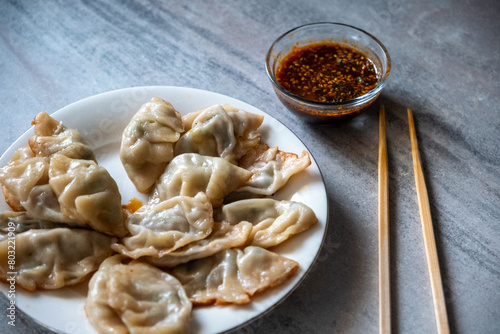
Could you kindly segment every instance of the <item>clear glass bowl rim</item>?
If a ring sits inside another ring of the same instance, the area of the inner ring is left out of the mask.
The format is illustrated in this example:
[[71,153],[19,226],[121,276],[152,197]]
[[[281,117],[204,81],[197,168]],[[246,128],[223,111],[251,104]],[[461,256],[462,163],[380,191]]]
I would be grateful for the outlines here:
[[[351,25],[337,22],[317,22],[315,23],[308,23],[289,30],[281,35],[273,42],[268,51],[266,57],[266,71],[269,78],[276,88],[285,95],[297,100],[302,103],[306,104],[326,107],[344,106],[347,104],[352,105],[359,105],[365,103],[380,92],[385,85],[385,82],[391,70],[391,60],[388,52],[385,46],[374,36],[366,31]],[[380,79],[375,88],[365,94],[353,99],[340,102],[319,102],[305,99],[288,91],[279,84],[272,73],[270,66],[271,53],[275,45],[288,35],[300,29],[312,26],[318,26],[321,25],[330,25],[341,26],[353,29],[366,35],[378,44],[383,51],[387,61],[387,66],[385,76]]]

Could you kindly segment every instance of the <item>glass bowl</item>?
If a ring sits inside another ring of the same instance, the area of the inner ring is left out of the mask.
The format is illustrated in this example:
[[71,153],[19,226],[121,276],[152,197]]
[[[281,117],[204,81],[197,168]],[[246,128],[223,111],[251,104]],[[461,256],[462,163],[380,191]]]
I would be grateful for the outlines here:
[[[280,36],[271,46],[266,57],[266,70],[278,98],[292,112],[310,122],[319,123],[331,123],[351,119],[359,115],[369,107],[381,93],[391,69],[391,63],[389,55],[385,47],[377,38],[362,30],[346,24],[326,22],[319,22],[300,26],[289,31]],[[377,82],[374,88],[365,94],[352,99],[340,102],[317,102],[306,99],[292,93],[279,84],[276,78],[277,71],[282,60],[294,49],[317,43],[337,43],[351,48],[362,53],[372,61],[377,77]]]

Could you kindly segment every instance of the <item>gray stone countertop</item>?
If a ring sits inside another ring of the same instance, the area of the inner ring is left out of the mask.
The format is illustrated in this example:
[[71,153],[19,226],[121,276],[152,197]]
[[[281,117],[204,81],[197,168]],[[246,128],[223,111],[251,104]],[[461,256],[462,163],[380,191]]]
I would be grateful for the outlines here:
[[[435,333],[436,329],[429,278],[416,195],[406,108],[413,108],[425,177],[427,184],[450,327],[452,333],[500,333],[500,122],[500,4],[497,0],[423,1],[386,0],[382,1],[201,1],[61,1],[42,1],[2,1],[0,5],[0,97],[3,120],[0,124],[0,152],[4,152],[12,142],[28,129],[34,116],[41,110],[51,113],[71,103],[96,94],[126,87],[160,85],[190,87],[221,93],[246,102],[270,114],[283,123],[303,141],[317,161],[324,177],[330,209],[327,235],[317,263],[301,285],[285,300],[262,318],[236,331],[242,333],[374,333],[378,331],[378,192],[377,173],[378,151],[378,106],[383,103],[386,109],[390,182],[390,215],[392,328],[395,333]],[[302,24],[321,21],[348,23],[371,32],[383,42],[392,57],[392,69],[386,88],[369,112],[341,126],[317,126],[305,123],[287,111],[275,96],[265,71],[264,60],[268,47],[283,32]],[[0,301],[0,333],[50,333],[19,311],[15,328],[7,324],[7,299],[2,295]]]

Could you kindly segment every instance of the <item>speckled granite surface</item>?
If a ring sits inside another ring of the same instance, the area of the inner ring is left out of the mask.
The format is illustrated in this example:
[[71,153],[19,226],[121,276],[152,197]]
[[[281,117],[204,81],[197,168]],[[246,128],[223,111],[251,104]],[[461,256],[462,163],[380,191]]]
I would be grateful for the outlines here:
[[[378,331],[377,202],[378,104],[386,105],[390,183],[392,326],[396,333],[432,333],[436,331],[430,288],[414,184],[406,107],[413,109],[430,200],[450,326],[453,333],[500,333],[500,38],[500,5],[496,0],[476,1],[320,1],[169,1],[66,1],[1,1],[0,6],[0,96],[3,120],[0,124],[0,151],[4,152],[13,141],[27,129],[35,114],[42,110],[51,113],[72,102],[98,93],[131,86],[162,85],[193,87],[225,94],[247,102],[273,115],[293,131],[308,147],[321,168],[329,195],[330,219],[325,245],[315,266],[303,283],[279,306],[237,333],[373,333]],[[287,112],[274,95],[264,69],[264,58],[268,47],[280,34],[298,25],[318,21],[331,21],[352,24],[373,33],[385,44],[392,58],[392,71],[385,90],[370,112],[342,126],[320,127],[306,124]],[[15,329],[8,326],[6,316],[7,299],[2,296],[0,303],[0,333],[49,333],[19,313]]]

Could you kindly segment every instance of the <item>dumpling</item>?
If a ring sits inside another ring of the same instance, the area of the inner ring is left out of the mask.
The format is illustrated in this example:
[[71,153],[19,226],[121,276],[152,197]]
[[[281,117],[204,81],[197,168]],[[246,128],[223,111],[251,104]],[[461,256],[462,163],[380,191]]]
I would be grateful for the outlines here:
[[17,234],[33,229],[50,229],[63,226],[60,224],[50,221],[33,219],[32,217],[28,216],[26,212],[21,212],[7,211],[0,213],[0,241],[8,238],[9,232],[12,232],[13,234]]
[[174,144],[179,138],[184,129],[180,113],[174,109],[170,103],[159,98],[153,98],[152,100],[144,104],[133,117],[123,132],[120,151],[120,158],[127,174],[139,192],[144,193],[148,193],[164,170],[168,163],[173,158],[174,152]]
[[156,266],[165,267],[174,267],[180,264],[188,262],[192,260],[198,259],[210,256],[223,250],[243,246],[247,241],[252,230],[252,224],[248,222],[243,222],[233,225],[226,222],[215,222],[211,234],[205,238],[188,244],[160,258],[146,257],[143,259]]
[[265,144],[261,144],[258,148],[250,150],[239,162],[239,166],[252,172],[252,177],[237,191],[243,191],[263,195],[272,195],[286,184],[292,175],[299,173],[309,166],[311,162],[308,152],[303,151],[301,156],[291,153],[281,151],[276,147],[270,148]]
[[61,212],[57,197],[48,183],[49,158],[45,157],[36,157],[29,146],[29,144],[17,150],[7,165],[0,169],[0,180],[6,201],[13,210],[19,212],[26,211],[31,218],[59,222],[70,223],[73,225],[84,225],[64,216]]
[[48,180],[48,168],[49,164],[47,159],[40,157],[36,157],[29,145],[25,145],[17,150],[13,155],[8,164],[0,168],[0,180],[7,204],[15,211],[25,211],[22,203],[27,200],[31,191],[36,185],[47,184]]
[[21,203],[31,217],[35,219],[47,220],[55,222],[64,223],[73,226],[86,226],[87,224],[65,216],[61,211],[61,208],[57,196],[52,188],[49,184],[36,185],[30,192],[28,198]]
[[92,160],[71,159],[61,154],[51,156],[49,168],[49,183],[54,192],[57,196],[61,211],[65,216],[88,225],[97,231],[107,234],[121,237],[126,235],[127,231],[124,225],[124,213],[121,206],[121,196],[117,185],[105,168],[100,166]]
[[245,304],[250,301],[250,297],[245,291],[240,280],[237,263],[238,250],[225,250],[212,256],[182,264],[172,269],[172,275],[180,281],[184,288],[189,298],[194,305],[203,305],[214,304],[218,305],[231,304]]
[[29,144],[17,150],[7,165],[0,169],[0,180],[6,201],[14,211],[27,211],[32,218],[67,223],[77,226],[85,224],[64,215],[61,211],[57,196],[49,184],[49,166],[51,158],[55,155],[62,155],[72,159],[81,159],[95,162],[95,155],[91,147],[76,129],[70,129],[44,112],[40,112],[33,121],[35,135],[29,139]]
[[260,141],[260,135],[257,131],[263,121],[263,116],[251,113],[231,107],[230,105],[215,105],[208,108],[193,112],[183,117],[184,124],[187,131],[176,144],[175,153],[177,155],[184,153],[196,153],[207,156],[222,157],[233,163],[235,163],[252,148],[257,146]]
[[[93,160],[79,160],[69,158],[62,154],[57,153],[47,157],[36,157],[28,145],[16,151],[8,164],[0,169],[0,182],[2,182],[7,203],[16,211],[26,211],[32,219],[36,219],[64,223],[74,226],[82,226],[89,225],[100,231],[110,234],[116,234],[105,227],[98,228],[86,218],[81,215],[72,214],[67,210],[68,204],[65,196],[58,198],[62,191],[69,192],[65,185],[71,185],[72,195],[80,197],[80,203],[84,203],[84,199],[89,199],[89,189],[83,190],[84,187],[100,187],[104,192],[109,193],[107,197],[108,202],[98,204],[104,207],[96,211],[97,207],[92,207],[92,211],[86,212],[87,208],[80,208],[83,213],[88,216],[93,214],[101,218],[94,218],[108,220],[107,212],[120,213],[114,219],[123,220],[121,209],[121,199],[115,182],[103,167],[99,167]],[[49,180],[53,176],[60,180],[62,178],[66,180],[62,186],[58,180]],[[111,220],[104,225],[114,224],[119,226],[119,222]],[[122,228],[116,235],[121,235],[126,231]],[[53,189],[54,184],[58,186],[59,194]],[[67,174],[70,164],[74,170]],[[76,177],[77,174],[80,181],[68,179]],[[95,183],[82,184],[89,180]],[[60,200],[62,200],[63,209],[61,212],[61,205]],[[80,194],[75,194],[74,191],[80,191]],[[100,181],[96,182],[96,174]],[[81,170],[75,175],[76,170]],[[63,165],[59,162],[64,160]],[[79,168],[74,167],[81,164]],[[113,203],[107,207],[103,206]],[[96,199],[95,195],[91,198]]]
[[283,242],[292,236],[306,230],[317,223],[318,219],[312,209],[302,203],[293,201],[279,201],[272,199],[265,198],[261,199],[249,199],[237,201],[223,206],[214,211],[214,220],[227,222],[233,225],[245,221],[252,223],[253,227],[247,242],[247,245],[259,246],[265,248],[275,246]]
[[238,256],[237,260],[241,283],[247,293],[251,296],[258,293],[261,293],[271,288],[276,287],[282,284],[296,273],[299,268],[299,264],[295,261],[287,258],[278,254],[259,247],[249,246],[242,251],[238,249]]
[[70,158],[77,159],[96,160],[95,155],[89,143],[81,136],[77,130],[68,128],[58,121],[53,118],[46,113],[42,111],[35,118],[33,122],[35,135],[29,139],[29,144],[33,152],[36,156],[49,157],[57,153],[62,154]]
[[136,259],[143,256],[161,257],[191,242],[205,238],[210,234],[213,226],[213,210],[208,198],[203,193],[199,193],[195,197],[179,196],[157,203],[150,203],[142,207],[133,214],[129,216],[126,222],[126,226],[131,235],[122,239],[121,242],[113,245],[113,249],[116,251]]
[[98,268],[99,264],[113,253],[110,246],[116,239],[92,230],[60,228],[52,229],[32,229],[18,234],[14,233],[15,251],[15,270],[11,267],[8,260],[12,250],[8,247],[12,245],[10,237],[0,241],[0,278],[6,280],[9,272],[16,272],[16,284],[29,291],[34,291],[38,289],[58,289],[65,286],[77,284]]
[[300,266],[297,262],[262,248],[250,246],[243,250],[235,249],[226,250],[209,257],[193,261],[177,266],[172,270],[172,274],[182,283],[187,294],[194,305],[214,304],[218,305],[229,304],[244,304],[250,302],[250,297],[255,294],[280,285],[295,274]]
[[225,110],[221,105],[215,105],[202,111],[193,121],[189,129],[179,140],[175,146],[175,154],[179,155],[183,153],[196,153],[208,156],[216,156],[224,158],[230,154],[236,145],[236,139],[234,133],[232,121]]
[[192,305],[179,281],[172,276],[151,265],[135,260],[130,260],[118,254],[105,260],[91,279],[89,285],[89,291],[85,305],[85,311],[90,322],[100,333],[124,333],[138,334],[147,333],[151,334],[158,333],[189,333],[189,319],[192,309]]
[[235,190],[244,184],[251,176],[251,172],[232,164],[223,158],[203,156],[195,153],[186,153],[175,157],[169,164],[157,183],[155,190],[152,197],[152,201],[160,201],[180,195],[185,196],[194,196],[199,192],[204,192],[209,198],[214,207],[220,205],[227,194]]
[[230,158],[235,161],[239,160],[248,152],[252,149],[256,148],[260,144],[261,135],[257,130],[263,124],[264,116],[248,112],[225,104],[223,107],[227,112],[233,123],[234,134],[237,140],[236,145],[232,153]]

